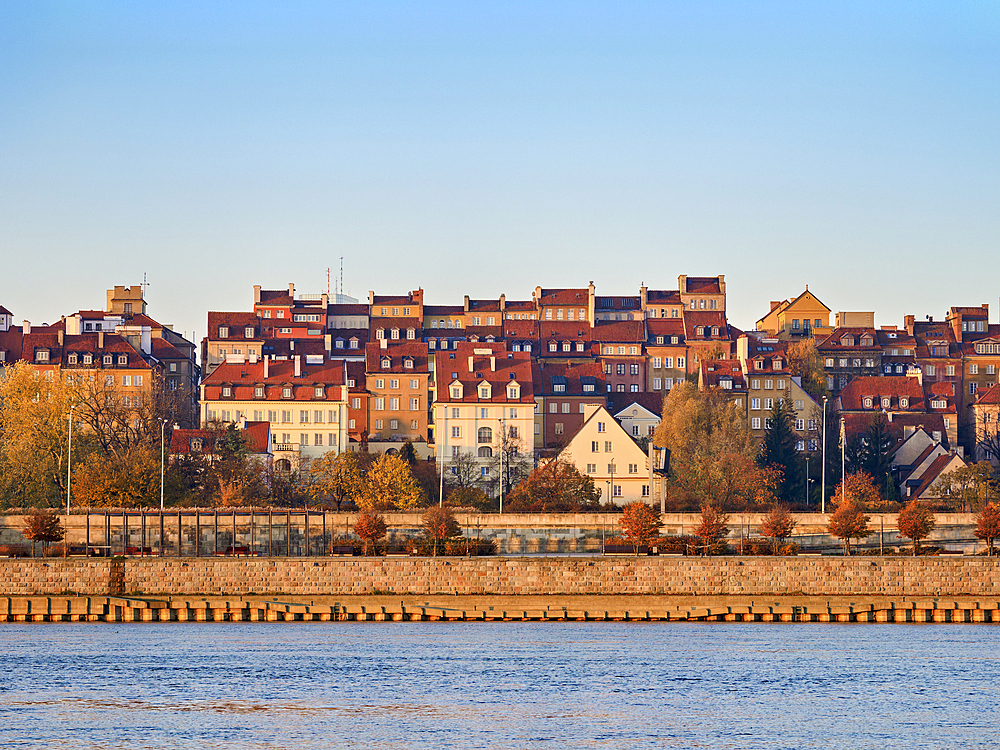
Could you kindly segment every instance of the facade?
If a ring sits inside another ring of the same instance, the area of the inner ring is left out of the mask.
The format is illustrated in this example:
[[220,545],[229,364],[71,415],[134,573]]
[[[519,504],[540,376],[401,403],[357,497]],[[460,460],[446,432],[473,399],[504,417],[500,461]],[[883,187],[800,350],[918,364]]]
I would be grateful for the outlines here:
[[873,377],[881,374],[882,347],[878,339],[878,334],[874,328],[853,328],[839,327],[816,346],[823,358],[828,388],[834,396],[844,390],[852,379],[859,377]]
[[636,402],[632,403],[614,414],[615,419],[619,422],[625,431],[634,439],[638,439],[646,437],[652,437],[662,418],[660,414]]
[[687,375],[687,350],[683,320],[679,318],[647,318],[646,323],[647,335],[646,348],[646,390],[665,395],[676,385],[684,381]]
[[395,343],[385,338],[368,344],[366,351],[366,385],[369,409],[368,420],[369,442],[400,443],[407,441],[426,444],[431,441],[428,415],[431,396],[431,374],[427,344],[417,341],[400,341]]
[[316,458],[329,451],[339,452],[346,449],[348,441],[348,391],[345,362],[339,360],[325,361],[320,364],[305,364],[297,354],[291,360],[271,361],[268,356],[255,363],[224,362],[202,381],[201,418],[203,427],[215,426],[221,427],[244,420],[270,423],[276,469],[296,468],[303,459]]
[[647,336],[644,319],[624,321],[599,321],[592,330],[593,347],[603,371],[607,391],[619,393],[638,393],[646,391],[646,366],[645,345]]
[[636,501],[650,502],[650,475],[647,455],[605,407],[588,407],[584,422],[557,457],[574,465],[580,473],[591,477],[601,493],[601,501],[622,505]]
[[462,456],[471,457],[476,461],[483,481],[489,481],[495,456],[499,455],[502,435],[513,442],[519,452],[534,452],[535,401],[533,388],[531,359],[527,353],[508,351],[505,343],[477,344],[460,343],[455,351],[435,353],[435,375],[439,383],[433,409],[439,470],[444,472],[452,462]]
[[824,338],[832,332],[829,319],[831,310],[816,297],[806,286],[805,291],[793,300],[775,301],[770,302],[770,311],[756,323],[756,330],[766,334],[770,337],[785,340],[811,336],[818,338]]
[[533,364],[532,377],[534,388],[534,445],[536,449],[561,448],[582,425],[587,407],[592,405],[599,406],[605,403],[605,389],[604,376],[599,365],[593,362],[579,363],[565,363],[541,361]]

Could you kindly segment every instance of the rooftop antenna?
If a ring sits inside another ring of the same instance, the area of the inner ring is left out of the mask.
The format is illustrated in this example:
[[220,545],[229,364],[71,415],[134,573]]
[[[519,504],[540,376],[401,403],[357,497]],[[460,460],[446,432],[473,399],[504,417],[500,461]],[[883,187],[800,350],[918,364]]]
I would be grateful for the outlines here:
[[340,282],[339,293],[342,294],[344,293],[343,284],[343,256],[340,256]]
[[329,297],[330,293],[330,273],[331,269],[329,267],[325,270],[327,270],[327,294]]
[[143,293],[142,295],[144,300],[144,297],[149,285],[147,281],[147,276],[144,271],[143,277],[143,281],[141,285],[143,289]]

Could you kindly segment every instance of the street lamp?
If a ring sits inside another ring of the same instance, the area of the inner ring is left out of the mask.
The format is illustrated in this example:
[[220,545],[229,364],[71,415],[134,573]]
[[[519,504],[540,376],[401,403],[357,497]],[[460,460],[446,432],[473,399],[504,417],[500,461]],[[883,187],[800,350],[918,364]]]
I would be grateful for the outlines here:
[[67,516],[71,515],[70,514],[71,486],[71,470],[72,448],[72,417],[75,404],[71,404],[70,411],[68,419],[69,423],[67,466],[67,491],[66,508]]
[[161,518],[164,511],[164,487],[165,465],[165,451],[164,436],[167,420],[163,418],[160,418],[161,426],[161,475],[160,502]]
[[823,401],[822,458],[821,491],[821,496],[822,512],[825,513],[825,489],[826,449],[826,425],[827,403],[828,398],[824,395]]
[[609,484],[609,502],[614,503],[614,483],[613,485],[615,470],[615,463],[613,458],[609,466],[610,477]]

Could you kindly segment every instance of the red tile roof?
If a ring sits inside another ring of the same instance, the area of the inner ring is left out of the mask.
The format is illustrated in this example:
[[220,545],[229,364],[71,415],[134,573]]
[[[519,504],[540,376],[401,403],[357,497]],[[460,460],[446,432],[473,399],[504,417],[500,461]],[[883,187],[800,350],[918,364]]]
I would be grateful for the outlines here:
[[658,416],[662,416],[663,404],[664,397],[658,392],[623,393],[606,393],[609,412],[615,415],[635,403],[649,410]]
[[976,404],[989,405],[1000,405],[1000,384],[993,384],[987,389],[979,393],[975,402]]
[[645,343],[646,339],[645,320],[634,320],[632,321],[596,321],[594,326],[591,330],[591,337],[595,342],[608,343]]
[[718,277],[700,277],[688,276],[686,280],[686,289],[682,290],[687,294],[722,294]]
[[[886,376],[884,377],[857,377],[851,380],[840,395],[841,407],[843,411],[879,411],[883,409],[882,400],[885,396],[890,399],[889,411],[923,412],[925,408],[923,390],[915,377],[899,376]],[[864,407],[864,397],[873,397],[872,407]],[[900,398],[908,398],[908,404],[904,407],[900,405]]]
[[370,307],[366,304],[344,303],[328,303],[327,314],[333,316],[368,316]]
[[258,327],[261,321],[255,313],[242,311],[230,312],[208,311],[208,331],[207,338],[212,341],[219,341],[219,327],[228,327],[228,335],[225,340],[247,340],[245,333],[245,328],[252,328],[255,334],[248,338],[255,341],[260,339]]
[[[565,386],[565,390],[559,391],[558,396],[592,396],[602,397],[606,389],[604,376],[600,365],[596,362],[576,363],[571,364],[544,362],[535,362],[532,368],[532,375],[535,395],[555,395],[554,382]],[[583,388],[584,384],[593,385],[592,390],[584,392]]]
[[678,305],[682,303],[679,290],[647,290],[647,305],[653,304],[660,305]]
[[[428,345],[423,342],[411,341],[389,342],[388,348],[382,348],[379,341],[366,344],[366,365],[368,374],[373,374],[381,372],[404,373],[428,373],[429,351]],[[389,357],[390,366],[386,368],[381,365],[384,357]],[[408,359],[412,360],[412,367],[406,368],[404,362]]]
[[459,315],[464,314],[465,310],[463,305],[423,305],[423,312],[424,316],[437,315]]
[[732,391],[746,390],[746,383],[741,364],[738,360],[723,359],[721,360],[703,360],[699,363],[700,369],[700,378],[702,386],[715,388],[720,387],[723,378],[728,378],[732,380]]
[[[171,454],[186,454],[197,453],[210,454],[214,453],[214,443],[220,433],[212,430],[202,429],[188,429],[174,428],[171,435],[170,450]],[[268,454],[270,450],[270,423],[265,421],[247,421],[241,432],[246,442],[248,450],[251,454]],[[193,439],[202,439],[202,451],[194,451],[191,444]]]
[[[684,321],[686,336],[689,342],[702,341],[711,339],[716,340],[728,340],[729,332],[724,311],[684,311]],[[703,335],[697,336],[697,327],[704,327]],[[718,334],[712,335],[712,328],[718,328]]]
[[503,329],[504,337],[510,341],[530,341],[537,342],[539,339],[539,321],[535,320],[504,320],[503,325]]
[[589,288],[581,288],[549,289],[542,288],[539,300],[539,304],[543,306],[562,306],[585,307],[589,304]]
[[256,304],[262,306],[291,306],[294,302],[293,297],[289,294],[287,289],[282,290],[261,290],[260,295],[260,302]]
[[[490,403],[510,403],[506,390],[507,384],[513,380],[521,387],[517,403],[534,403],[531,357],[527,352],[508,352],[505,344],[499,343],[485,345],[461,342],[454,352],[440,352],[436,353],[435,370],[438,380],[437,400],[441,402]],[[449,386],[457,380],[463,387],[463,397],[459,399],[452,398]],[[487,399],[480,398],[478,388],[484,382],[491,384],[491,397]],[[468,361],[472,357],[472,368]],[[491,354],[482,353],[489,350]]]
[[[220,365],[202,381],[205,394],[204,400],[223,402],[231,400],[294,401],[339,400],[341,395],[340,386],[344,385],[344,363],[340,360],[332,360],[320,365],[301,365],[301,376],[294,377],[294,362],[285,360],[268,362],[268,378],[264,378],[264,362],[239,364],[227,362]],[[265,389],[263,398],[255,399],[254,391],[256,385],[263,385]],[[286,385],[292,387],[292,395],[290,399],[283,397],[283,389]],[[222,389],[225,385],[232,389],[231,397],[222,397]],[[315,390],[322,387],[324,394],[322,399],[316,399]]]

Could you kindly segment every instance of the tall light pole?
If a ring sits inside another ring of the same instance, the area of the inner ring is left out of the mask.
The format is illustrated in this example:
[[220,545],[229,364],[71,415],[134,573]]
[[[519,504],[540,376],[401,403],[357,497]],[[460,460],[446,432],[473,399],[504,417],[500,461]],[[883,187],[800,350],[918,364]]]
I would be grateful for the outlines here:
[[822,462],[821,485],[821,512],[825,514],[825,484],[826,456],[826,425],[827,403],[828,399],[824,395],[823,400],[822,442]]
[[609,501],[614,504],[614,483],[613,485],[615,470],[615,462],[613,458],[609,466],[610,475],[609,488]]
[[503,512],[504,480],[504,458],[506,433],[505,435],[504,408],[501,406],[500,433],[500,453],[499,470],[500,474],[499,481],[499,509],[501,516]]
[[160,418],[161,426],[161,477],[160,502],[161,518],[164,511],[164,488],[165,466],[165,437],[164,437],[167,420],[163,418]]
[[806,485],[805,495],[805,499],[806,507],[808,510],[809,500],[809,492],[810,484],[811,480],[809,472],[809,455],[807,454],[805,459],[806,477],[805,485]]
[[444,458],[444,454],[447,437],[447,429],[446,425],[447,413],[447,406],[442,406],[441,421],[440,440],[437,441],[439,445],[438,455],[439,463],[440,482],[439,493],[439,507],[443,507],[444,485],[444,473],[445,469]]
[[846,496],[846,424],[844,418],[841,416],[841,438],[842,460],[842,481],[841,479],[842,494],[841,503],[844,503]]
[[68,443],[67,466],[67,488],[66,511],[68,517],[70,514],[71,490],[71,470],[72,448],[72,428],[73,422],[72,417],[75,404],[71,404],[68,420],[69,424]]

